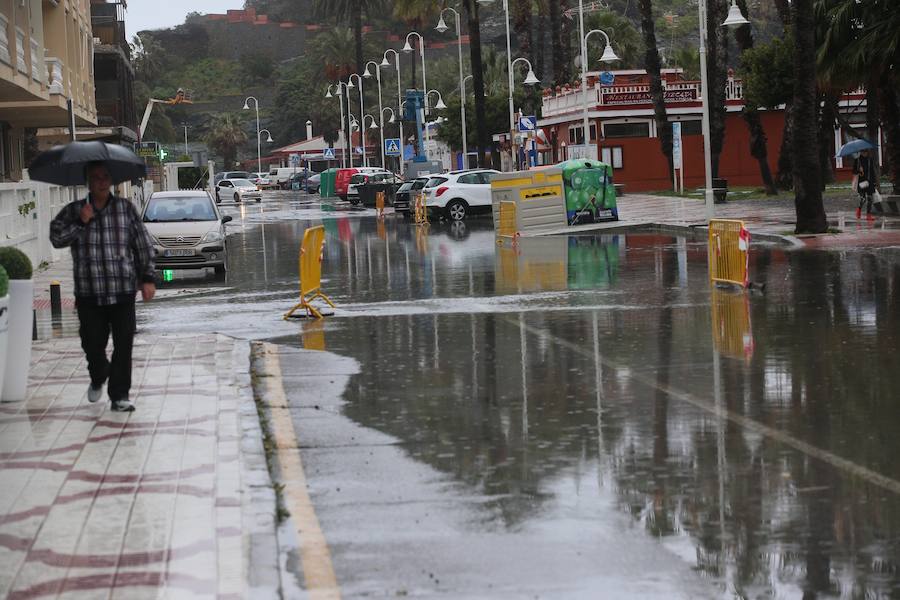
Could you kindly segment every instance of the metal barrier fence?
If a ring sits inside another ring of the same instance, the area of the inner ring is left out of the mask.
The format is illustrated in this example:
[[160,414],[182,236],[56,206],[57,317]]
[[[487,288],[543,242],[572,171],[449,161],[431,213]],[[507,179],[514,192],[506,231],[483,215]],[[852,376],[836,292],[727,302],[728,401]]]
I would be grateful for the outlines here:
[[505,237],[514,239],[518,237],[517,224],[517,206],[515,201],[501,201],[499,207],[499,217],[497,231],[497,236],[503,238]]
[[709,239],[708,244],[710,282],[730,283],[746,288],[749,283],[749,249],[750,235],[744,226],[744,222],[737,220],[711,220],[709,224]]
[[306,228],[299,254],[300,296],[300,301],[283,316],[285,320],[293,317],[295,312],[299,309],[304,309],[309,317],[323,318],[322,313],[310,303],[319,297],[334,309],[335,306],[332,301],[321,292],[321,266],[323,258],[325,231],[324,226]]

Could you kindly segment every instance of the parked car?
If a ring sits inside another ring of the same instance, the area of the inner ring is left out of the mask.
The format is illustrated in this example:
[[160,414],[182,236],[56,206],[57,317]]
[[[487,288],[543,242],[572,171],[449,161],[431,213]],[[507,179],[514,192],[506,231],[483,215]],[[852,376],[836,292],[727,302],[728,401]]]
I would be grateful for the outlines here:
[[227,268],[227,258],[225,224],[233,219],[230,215],[222,217],[207,191],[182,190],[152,193],[142,212],[142,219],[152,237],[156,255],[156,268],[161,269],[191,269],[212,267],[217,274],[224,274]]
[[351,177],[347,192],[347,200],[354,204],[360,204],[359,186],[368,184],[381,183],[387,183],[393,186],[392,192],[397,190],[403,182],[401,178],[390,171],[384,170],[380,170],[372,173],[363,172],[355,174]]
[[291,185],[290,181],[293,176],[307,173],[306,169],[302,167],[271,167],[269,174],[269,178],[274,185],[281,189],[291,189]]
[[318,193],[320,189],[321,181],[321,173],[315,173],[309,177],[307,182],[308,188],[308,193]]
[[250,172],[246,171],[225,171],[221,172],[215,173],[214,178],[214,183],[216,184],[223,179],[249,179],[253,176]]
[[415,198],[431,177],[421,177],[413,180],[404,182],[396,192],[394,202],[394,211],[401,214],[407,219],[411,219],[414,213],[414,204]]
[[492,206],[490,179],[498,170],[472,170],[454,171],[430,177],[423,189],[426,203],[430,217],[442,217],[454,221],[461,221],[471,214],[490,213]]
[[269,178],[269,174],[264,172],[253,172],[249,180],[253,183],[261,190],[270,188],[275,186],[274,185],[273,181]]
[[293,190],[306,191],[306,180],[312,177],[312,173],[308,171],[304,171],[292,174],[287,183],[287,188]]
[[255,184],[247,179],[223,179],[216,185],[216,203],[220,202],[224,198],[231,198],[237,203],[254,200],[261,203],[261,193]]
[[335,194],[343,200],[347,200],[348,189],[352,176],[358,173],[372,173],[385,171],[380,167],[353,167],[351,168],[342,168],[338,170],[335,176]]

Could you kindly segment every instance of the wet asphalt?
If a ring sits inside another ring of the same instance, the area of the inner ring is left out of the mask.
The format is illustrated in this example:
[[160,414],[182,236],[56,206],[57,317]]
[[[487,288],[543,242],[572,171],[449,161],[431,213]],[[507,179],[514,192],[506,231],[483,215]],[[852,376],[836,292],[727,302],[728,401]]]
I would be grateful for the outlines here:
[[[873,598],[900,596],[900,410],[900,248],[808,252],[755,243],[750,275],[765,291],[740,293],[708,286],[705,241],[657,234],[584,235],[520,240],[518,247],[496,244],[490,218],[419,228],[390,213],[382,222],[369,210],[360,211],[295,194],[269,194],[261,205],[222,205],[236,220],[228,225],[229,271],[223,282],[210,273],[178,272],[161,286],[160,299],[140,310],[140,327],[160,331],[213,331],[276,344],[310,490],[344,596],[692,598],[696,597]],[[326,229],[322,287],[338,307],[325,321],[285,322],[281,317],[298,298],[298,248],[306,226],[320,224]]]

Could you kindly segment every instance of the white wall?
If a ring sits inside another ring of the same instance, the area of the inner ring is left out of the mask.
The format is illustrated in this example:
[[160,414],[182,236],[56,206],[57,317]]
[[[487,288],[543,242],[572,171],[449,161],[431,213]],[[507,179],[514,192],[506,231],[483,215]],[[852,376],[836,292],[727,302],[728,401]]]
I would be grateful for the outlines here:
[[[62,207],[73,199],[72,188],[31,181],[23,181],[15,183],[0,183],[0,246],[15,246],[27,254],[36,268],[43,261],[51,262],[59,258],[64,250],[53,250],[49,240],[49,223]],[[35,201],[35,207],[26,215],[20,215],[19,206]],[[84,189],[77,192],[83,197]]]

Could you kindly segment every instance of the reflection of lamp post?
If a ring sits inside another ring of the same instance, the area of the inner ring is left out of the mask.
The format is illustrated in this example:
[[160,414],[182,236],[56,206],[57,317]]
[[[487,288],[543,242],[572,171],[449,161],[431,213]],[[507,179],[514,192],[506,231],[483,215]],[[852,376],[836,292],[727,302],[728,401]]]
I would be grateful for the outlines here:
[[378,91],[379,121],[381,148],[381,168],[385,168],[384,142],[383,125],[383,113],[382,102],[381,81],[379,64],[374,61],[368,61],[365,66],[363,77],[367,78],[372,76],[369,70],[369,64],[375,65],[376,77],[378,85]]
[[[353,77],[356,77],[359,85],[360,111],[361,116],[365,113],[364,107],[363,90],[363,82],[362,78],[359,74],[355,73],[348,76],[348,88],[354,87],[353,81]],[[367,167],[368,165],[365,140],[365,132],[360,128],[361,140],[363,155],[362,164]],[[348,107],[349,105],[349,99],[348,101]]]
[[[588,100],[587,79],[588,61],[587,46],[588,38],[595,33],[599,33],[603,35],[606,41],[606,45],[600,61],[610,63],[619,59],[612,49],[608,35],[602,29],[596,29],[584,34],[583,29],[583,13],[580,12],[579,16],[580,28],[580,33],[582,37],[581,50],[581,59],[582,67],[581,71],[582,87],[583,129],[583,142],[586,153],[590,143],[590,136],[588,116]],[[579,0],[579,10],[581,11],[582,2],[583,1]],[[592,158],[591,156],[585,156],[585,158]],[[598,156],[593,158],[599,158],[599,150]]]
[[[706,215],[708,219],[714,218],[714,199],[712,185],[711,148],[709,114],[709,93],[707,77],[706,43],[707,37],[707,9],[706,0],[698,0],[698,5],[700,36],[699,49],[701,80],[702,110],[702,130],[704,141],[705,194]],[[729,13],[723,25],[732,26],[738,26],[750,23],[743,16],[733,0]]]
[[397,80],[398,108],[397,118],[399,122],[400,150],[401,154],[399,160],[400,175],[403,176],[404,166],[404,150],[405,142],[403,134],[403,126],[402,101],[400,74],[400,53],[393,49],[389,49],[384,52],[383,60],[380,66],[385,67],[389,66],[387,59],[388,53],[393,53],[395,57]]
[[257,143],[258,167],[258,172],[261,172],[261,151],[259,135],[260,131],[259,122],[259,116],[258,99],[253,96],[248,96],[245,100],[243,107],[244,110],[249,110],[248,102],[252,99],[254,102],[256,114]]
[[462,138],[463,168],[467,168],[467,141],[466,124],[465,101],[465,87],[463,73],[462,45],[461,36],[460,15],[458,11],[451,7],[446,7],[441,12],[439,22],[435,29],[442,33],[448,30],[448,27],[444,21],[443,14],[446,11],[450,11],[454,14],[456,31],[458,42],[459,78],[461,106],[460,110],[461,114],[461,132]]
[[[337,88],[336,94],[339,100],[341,116],[341,127],[340,131],[342,136],[345,126],[345,119],[344,114],[342,87],[346,90],[347,84],[339,80],[335,85]],[[341,162],[343,168],[346,166],[346,153],[342,148],[342,158]],[[332,85],[329,85],[326,95],[326,98],[333,98],[331,91]],[[349,139],[348,141],[348,150],[349,148]],[[348,106],[348,113],[349,111],[349,104]],[[349,94],[348,96],[348,102],[349,100]]]

